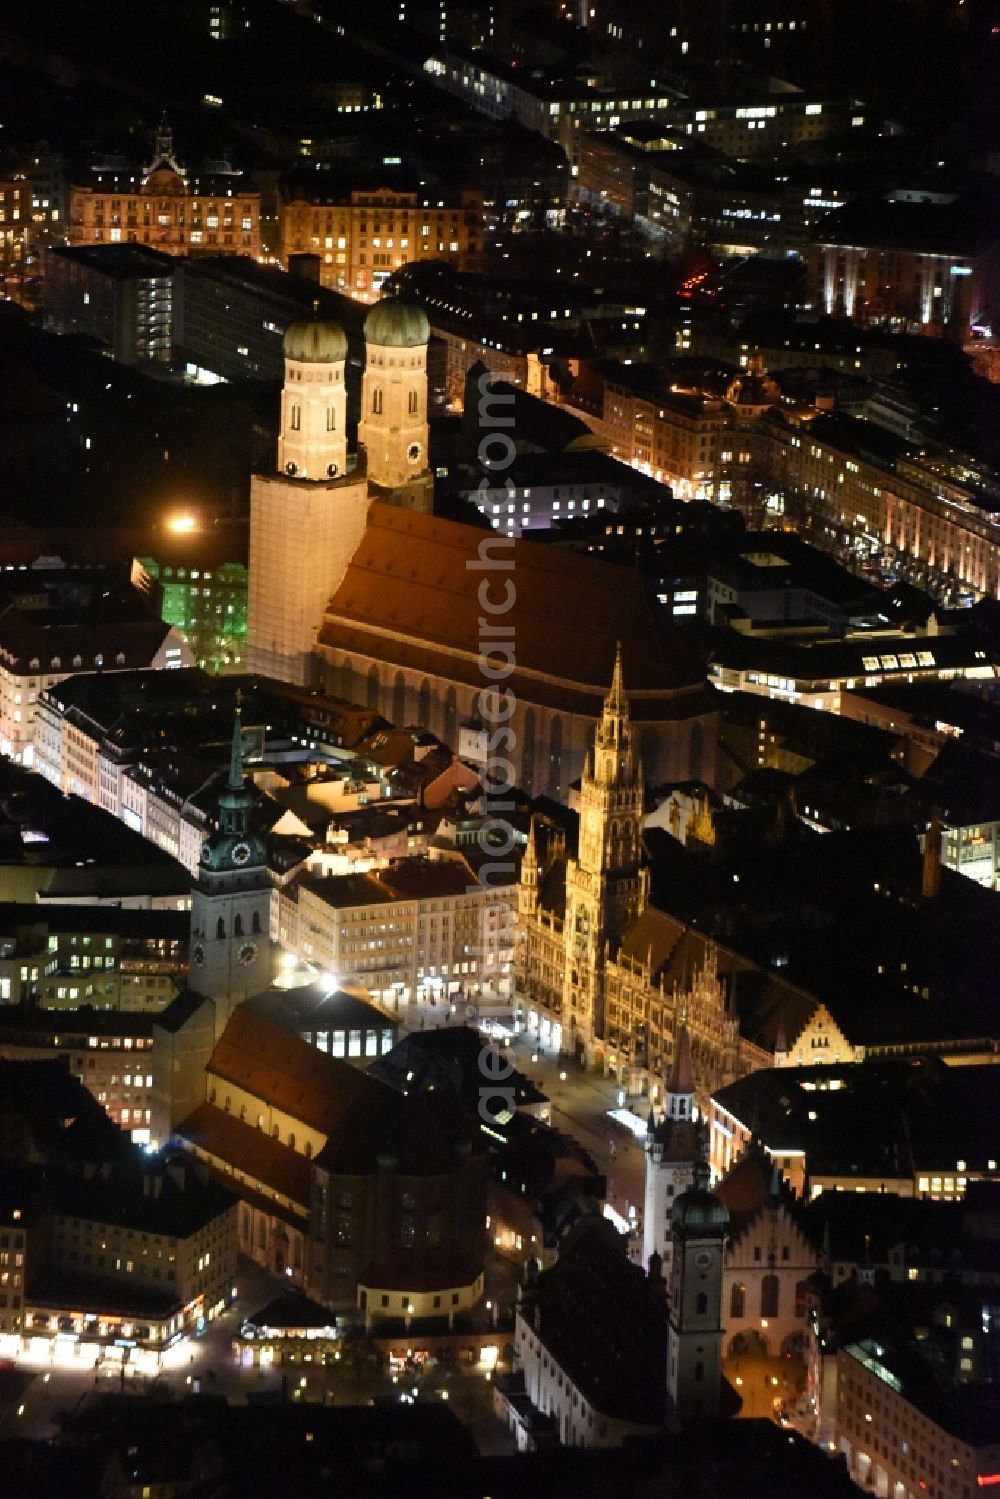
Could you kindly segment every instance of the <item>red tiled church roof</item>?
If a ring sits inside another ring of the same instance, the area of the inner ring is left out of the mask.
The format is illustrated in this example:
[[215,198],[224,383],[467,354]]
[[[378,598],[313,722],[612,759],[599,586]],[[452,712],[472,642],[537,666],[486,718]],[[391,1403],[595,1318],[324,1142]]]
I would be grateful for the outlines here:
[[[483,610],[477,593],[485,580],[491,599],[500,603],[508,593],[504,579],[516,590],[513,605],[497,622],[512,625],[519,672],[510,684],[526,698],[584,714],[599,711],[613,670],[616,639],[621,642],[634,718],[671,716],[656,699],[703,686],[706,673],[686,642],[658,614],[633,571],[595,558],[497,535],[413,511],[372,502],[366,531],[327,610],[319,644],[482,685],[477,656]],[[470,567],[485,542],[484,555],[502,564],[491,571]]]

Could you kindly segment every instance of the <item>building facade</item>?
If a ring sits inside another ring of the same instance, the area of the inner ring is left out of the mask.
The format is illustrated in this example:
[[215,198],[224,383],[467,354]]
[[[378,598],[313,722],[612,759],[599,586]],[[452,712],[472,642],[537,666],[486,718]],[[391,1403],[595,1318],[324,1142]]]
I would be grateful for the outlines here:
[[345,981],[365,986],[382,1004],[396,1006],[431,1000],[451,1005],[456,995],[471,996],[509,989],[513,946],[514,879],[501,885],[481,881],[463,859],[403,859],[370,873],[297,880],[279,890],[277,929],[280,943],[308,963]]
[[964,1496],[986,1491],[1000,1480],[1000,1442],[997,1438],[995,1399],[990,1401],[991,1386],[982,1386],[979,1400],[970,1394],[948,1400],[913,1357],[871,1338],[841,1348],[837,1356],[835,1442],[856,1482],[894,1499],[922,1499],[925,1494]]
[[431,200],[426,194],[385,188],[352,191],[342,199],[299,196],[293,184],[281,201],[279,212],[280,256],[286,267],[292,255],[310,254],[319,256],[321,285],[337,289],[363,301],[376,300],[385,281],[401,266],[427,259],[452,261],[460,270],[476,270],[484,248],[485,220],[482,193],[471,189],[444,200]]
[[156,131],[153,159],[139,174],[116,166],[97,168],[91,182],[73,185],[70,190],[69,221],[69,245],[134,244],[148,246],[171,255],[260,255],[260,195],[241,182],[240,174],[226,167],[201,179],[189,175],[174,156],[173,134],[165,124]]
[[45,262],[44,307],[45,327],[61,334],[80,334],[95,339],[115,361],[129,366],[147,362],[169,363],[172,353],[173,257],[148,247],[136,245],[94,245],[49,248]]
[[557,1038],[562,1048],[654,1096],[672,1058],[681,1021],[688,1023],[698,1098],[704,1108],[717,1079],[732,1077],[748,1066],[740,1057],[738,1023],[718,974],[714,951],[709,947],[699,968],[686,968],[682,982],[667,980],[667,960],[686,934],[676,927],[664,938],[660,913],[650,906],[642,842],[644,777],[619,659],[579,790],[581,815],[578,856],[568,857],[564,838],[557,834],[542,840],[534,824],[522,862],[518,894],[518,938],[515,960],[516,983],[530,1026]]

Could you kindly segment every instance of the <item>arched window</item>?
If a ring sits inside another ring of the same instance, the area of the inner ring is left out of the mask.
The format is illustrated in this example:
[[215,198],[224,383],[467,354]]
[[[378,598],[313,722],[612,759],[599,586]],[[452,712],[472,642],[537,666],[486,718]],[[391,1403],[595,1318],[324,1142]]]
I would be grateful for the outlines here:
[[311,1142],[307,1140],[304,1147],[304,1153],[306,1158],[309,1159],[312,1157],[312,1146]]
[[340,668],[339,675],[339,694],[345,702],[353,702],[355,688],[353,664],[350,658],[345,658]]
[[746,1295],[746,1286],[742,1283],[734,1283],[731,1292],[730,1315],[734,1318],[741,1318],[745,1317]]
[[431,712],[431,689],[429,683],[425,677],[421,682],[418,694],[417,723],[421,728],[428,728],[430,724]]
[[256,1128],[263,1133],[265,1122],[264,1115],[261,1113],[257,1115]]
[[336,430],[336,414],[334,408],[331,406],[327,408],[326,417],[326,428],[328,432],[332,432]]
[[209,1102],[214,1105],[216,1101],[217,1091],[215,1087],[216,1086],[212,1086],[209,1093]]
[[273,1140],[279,1140],[279,1128],[277,1124],[272,1126],[271,1136]]
[[394,679],[392,716],[394,724],[399,728],[405,723],[406,715],[406,687],[404,675],[401,671],[397,671]]
[[378,712],[379,707],[379,673],[378,666],[374,664],[369,668],[367,679],[367,709]]
[[659,781],[659,735],[656,729],[647,727],[642,730],[640,737],[640,758],[644,779],[647,785],[656,785]]
[[552,720],[550,727],[549,744],[549,760],[547,786],[547,794],[553,797],[558,797],[561,787],[563,730],[561,717],[557,714]]
[[449,686],[445,695],[443,737],[446,744],[451,748],[455,749],[457,741],[457,701],[454,687]]
[[372,399],[372,413],[376,415],[381,415],[383,408],[383,393],[381,387],[376,386],[373,390]]
[[234,936],[240,937],[244,936],[242,914],[237,914],[234,919]]
[[761,1284],[761,1293],[760,1316],[765,1317],[777,1317],[779,1312],[779,1280],[776,1274],[771,1273],[764,1277]]
[[227,1114],[231,1112],[231,1095],[227,1095],[225,1099],[224,1106],[224,1110]]
[[708,1300],[707,1293],[701,1292],[697,1294],[696,1307],[696,1313],[702,1315],[707,1314],[708,1308]]
[[225,930],[225,924],[224,919],[220,917],[217,923],[217,938],[220,940],[224,940],[226,935]]
[[704,732],[702,724],[696,720],[691,729],[689,764],[689,778],[693,780],[703,780],[703,764]]
[[245,1103],[240,1108],[239,1118],[241,1122],[246,1122],[246,1114],[247,1112]]
[[411,416],[417,414],[418,408],[418,396],[416,390],[411,390],[408,395],[408,412]]
[[524,715],[522,739],[521,773],[520,777],[522,790],[529,796],[534,795],[535,733],[535,710],[529,706]]
[[258,935],[261,933],[261,924],[260,913],[256,910],[252,913],[251,928],[253,934]]
[[295,1133],[291,1132],[288,1139],[288,1147],[294,1150],[296,1147],[296,1138]]
[[299,404],[293,404],[291,408],[291,428],[294,432],[300,430],[301,422],[301,410]]

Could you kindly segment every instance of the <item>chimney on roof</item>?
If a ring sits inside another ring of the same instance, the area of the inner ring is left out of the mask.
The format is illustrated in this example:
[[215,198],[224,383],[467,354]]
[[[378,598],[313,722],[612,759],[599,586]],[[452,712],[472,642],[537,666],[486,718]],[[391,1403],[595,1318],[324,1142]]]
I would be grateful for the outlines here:
[[922,873],[922,896],[924,900],[934,900],[939,895],[940,887],[942,833],[940,820],[935,812],[924,838]]

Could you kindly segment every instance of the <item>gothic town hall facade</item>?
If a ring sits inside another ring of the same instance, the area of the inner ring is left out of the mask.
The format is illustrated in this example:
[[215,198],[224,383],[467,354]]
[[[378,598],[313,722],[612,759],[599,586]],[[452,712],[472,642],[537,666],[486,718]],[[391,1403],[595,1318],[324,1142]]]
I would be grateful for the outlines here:
[[641,761],[635,747],[619,650],[612,681],[581,781],[578,849],[575,858],[568,853],[564,832],[533,819],[522,864],[518,895],[517,987],[530,1025],[560,1043],[561,1049],[659,1101],[681,1023],[690,1035],[697,1101],[704,1114],[712,1091],[761,1064],[763,1058],[742,1056],[738,1021],[711,942],[648,903],[649,878],[643,848],[644,793]]

